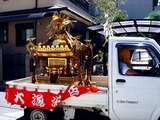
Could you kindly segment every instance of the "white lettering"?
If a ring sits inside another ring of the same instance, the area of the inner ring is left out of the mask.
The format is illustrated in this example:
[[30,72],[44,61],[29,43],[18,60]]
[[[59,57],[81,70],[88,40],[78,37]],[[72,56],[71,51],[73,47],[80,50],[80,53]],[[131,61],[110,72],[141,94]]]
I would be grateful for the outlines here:
[[52,101],[51,99],[52,103],[52,106],[55,107],[61,102],[61,97],[63,96],[58,95],[60,96],[53,97]]
[[24,97],[24,94],[23,93],[19,93],[17,92],[16,96],[15,94],[16,98],[13,100],[17,103],[19,99],[23,105],[24,103],[24,101],[22,97]]
[[37,106],[44,107],[45,103],[44,105],[44,100],[43,95],[39,94],[37,95],[33,94],[32,100],[33,98],[32,105]]
[[73,86],[72,85],[68,91],[70,95],[71,96],[75,96],[79,94],[79,92],[78,88],[76,88]]

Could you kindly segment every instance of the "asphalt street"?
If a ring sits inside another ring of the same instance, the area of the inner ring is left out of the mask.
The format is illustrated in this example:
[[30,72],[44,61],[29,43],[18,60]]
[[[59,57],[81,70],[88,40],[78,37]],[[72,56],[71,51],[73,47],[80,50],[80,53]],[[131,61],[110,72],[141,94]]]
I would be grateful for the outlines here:
[[22,108],[21,108],[17,105],[9,105],[5,99],[5,85],[0,85],[0,120],[24,120],[23,115],[24,113]]

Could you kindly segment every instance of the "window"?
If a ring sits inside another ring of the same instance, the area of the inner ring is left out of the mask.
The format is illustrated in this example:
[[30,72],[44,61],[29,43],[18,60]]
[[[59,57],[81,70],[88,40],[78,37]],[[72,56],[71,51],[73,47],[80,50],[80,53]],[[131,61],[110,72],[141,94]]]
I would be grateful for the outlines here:
[[8,41],[8,24],[6,23],[1,23],[0,26],[0,43],[7,43]]
[[133,67],[133,68],[138,69],[146,69],[147,70],[148,68],[148,71],[151,67],[150,63],[152,60],[152,59],[149,53],[146,49],[136,49],[133,53],[131,59],[131,63]]
[[136,50],[135,50],[132,56],[131,61],[132,64],[137,63],[145,64],[150,60],[152,59],[147,50],[145,49],[138,49]]
[[33,29],[33,23],[27,23],[23,24],[17,24],[16,27],[16,46],[25,46],[28,38],[33,37],[34,30]]
[[[127,75],[138,75],[156,76],[160,76],[160,57],[156,50],[152,47],[153,46],[147,45],[139,46],[135,44],[136,45],[120,45],[118,46],[119,66],[119,70],[120,74]],[[129,70],[131,70],[126,74],[125,73]],[[129,52],[125,52],[129,50]],[[136,73],[134,72],[133,71],[136,71]],[[130,55],[129,53],[130,51]],[[129,57],[129,61],[128,59]],[[132,74],[131,72],[132,71]],[[138,74],[137,73],[138,71]]]

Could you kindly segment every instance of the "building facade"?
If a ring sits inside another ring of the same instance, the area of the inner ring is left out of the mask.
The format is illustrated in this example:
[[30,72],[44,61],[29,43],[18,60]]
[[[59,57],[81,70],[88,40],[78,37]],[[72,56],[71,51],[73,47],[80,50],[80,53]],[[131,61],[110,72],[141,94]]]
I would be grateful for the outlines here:
[[17,79],[18,78],[29,76],[28,71],[26,68],[28,68],[28,63],[26,62],[28,53],[25,46],[27,42],[27,39],[31,37],[35,37],[37,39],[33,42],[37,43],[41,42],[47,39],[48,39],[46,28],[49,23],[51,22],[52,16],[55,12],[60,12],[66,15],[70,16],[70,18],[75,20],[77,21],[74,26],[73,28],[69,27],[67,29],[73,36],[76,35],[82,35],[82,40],[86,38],[86,32],[85,28],[93,23],[92,22],[92,17],[89,13],[89,3],[85,0],[1,0],[0,3],[0,45],[2,49],[3,53],[1,51],[1,60],[3,55],[3,64],[1,61],[0,65],[4,64],[3,65],[2,69],[3,68],[0,72],[1,76],[0,81],[5,80]]
[[128,19],[144,19],[147,15],[148,17],[149,13],[155,10],[160,10],[160,0],[124,0],[124,3],[126,4],[122,4],[120,7],[120,9],[126,11],[127,15],[128,15]]

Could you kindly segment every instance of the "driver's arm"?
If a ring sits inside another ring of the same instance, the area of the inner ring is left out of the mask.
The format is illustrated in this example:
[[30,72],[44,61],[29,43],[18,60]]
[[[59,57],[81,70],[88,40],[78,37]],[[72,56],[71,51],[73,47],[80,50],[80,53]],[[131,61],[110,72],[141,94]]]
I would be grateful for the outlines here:
[[142,73],[140,73],[134,70],[130,69],[128,69],[125,74],[128,75],[142,75]]

